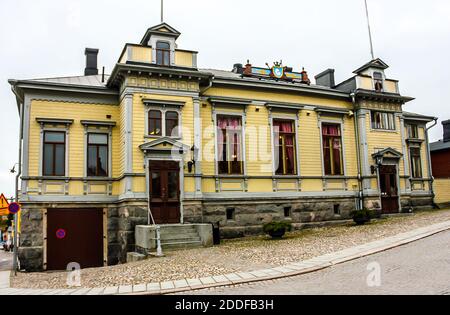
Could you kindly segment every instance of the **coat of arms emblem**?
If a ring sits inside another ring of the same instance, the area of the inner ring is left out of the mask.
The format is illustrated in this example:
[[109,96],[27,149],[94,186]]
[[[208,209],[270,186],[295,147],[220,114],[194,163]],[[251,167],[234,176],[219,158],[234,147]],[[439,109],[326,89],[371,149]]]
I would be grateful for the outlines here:
[[273,67],[272,68],[272,75],[274,78],[281,79],[284,77],[285,73],[284,67],[282,66],[282,62],[275,62]]

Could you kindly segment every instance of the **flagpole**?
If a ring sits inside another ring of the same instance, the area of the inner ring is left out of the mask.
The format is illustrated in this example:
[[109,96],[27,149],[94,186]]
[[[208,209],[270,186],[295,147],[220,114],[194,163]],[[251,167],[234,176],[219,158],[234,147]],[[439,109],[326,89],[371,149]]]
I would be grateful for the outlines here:
[[370,47],[372,59],[373,61],[375,58],[373,46],[372,34],[371,29],[370,23],[369,12],[368,7],[367,0],[364,0],[365,2],[366,15],[368,28],[369,35]]
[[165,22],[164,21],[164,14],[163,16],[164,12],[164,0],[161,0],[161,23]]

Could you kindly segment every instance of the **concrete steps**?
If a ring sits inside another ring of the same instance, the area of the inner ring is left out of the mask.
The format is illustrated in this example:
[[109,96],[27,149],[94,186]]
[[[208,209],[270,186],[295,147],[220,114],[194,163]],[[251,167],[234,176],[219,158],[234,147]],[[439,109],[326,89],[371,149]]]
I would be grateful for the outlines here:
[[[161,243],[163,251],[191,248],[206,247],[213,246],[213,230],[211,224],[164,224],[159,226],[160,230]],[[155,240],[157,226],[153,225],[138,225],[135,229],[136,251],[147,255],[155,252],[157,248],[156,239]]]
[[161,229],[161,245],[164,250],[170,250],[201,247],[203,246],[200,236],[194,226],[178,225],[174,225],[172,226],[167,226]]

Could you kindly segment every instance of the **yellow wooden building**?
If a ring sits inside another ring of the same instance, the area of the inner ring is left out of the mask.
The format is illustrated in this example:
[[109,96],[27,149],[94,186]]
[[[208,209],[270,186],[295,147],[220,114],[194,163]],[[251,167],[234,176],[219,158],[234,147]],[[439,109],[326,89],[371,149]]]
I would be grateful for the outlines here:
[[176,42],[181,33],[164,23],[147,30],[139,44],[126,44],[110,76],[98,73],[96,49],[85,49],[87,63],[84,76],[10,81],[22,120],[23,152],[20,197],[22,205],[22,234],[19,252],[22,267],[28,270],[59,269],[68,260],[82,262],[82,267],[125,262],[127,252],[135,250],[135,227],[151,223],[166,224],[212,223],[219,226],[222,237],[236,237],[260,232],[262,224],[274,220],[291,220],[298,228],[306,223],[347,219],[351,211],[365,207],[391,213],[431,207],[433,198],[426,127],[436,118],[405,112],[404,105],[414,99],[400,94],[398,81],[387,78],[388,65],[379,59],[373,60],[356,70],[351,78],[336,85],[333,70],[329,69],[316,76],[314,85],[306,73],[278,63],[268,66],[235,64],[230,71],[197,68],[197,52],[179,49]]

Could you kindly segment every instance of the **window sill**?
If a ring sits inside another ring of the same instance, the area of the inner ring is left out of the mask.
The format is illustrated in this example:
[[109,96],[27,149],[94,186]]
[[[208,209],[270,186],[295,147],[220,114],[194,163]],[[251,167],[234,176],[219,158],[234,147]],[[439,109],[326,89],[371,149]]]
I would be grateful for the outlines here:
[[397,129],[393,130],[387,129],[379,129],[371,128],[371,132],[378,132],[393,133],[398,133],[398,130]]
[[84,180],[89,181],[108,181],[113,179],[109,177],[89,176],[84,179]]
[[39,177],[41,181],[42,180],[70,180],[70,177],[64,176],[53,176],[43,175]]
[[426,140],[423,139],[415,138],[408,138],[406,140],[409,142],[418,143],[422,143]]

